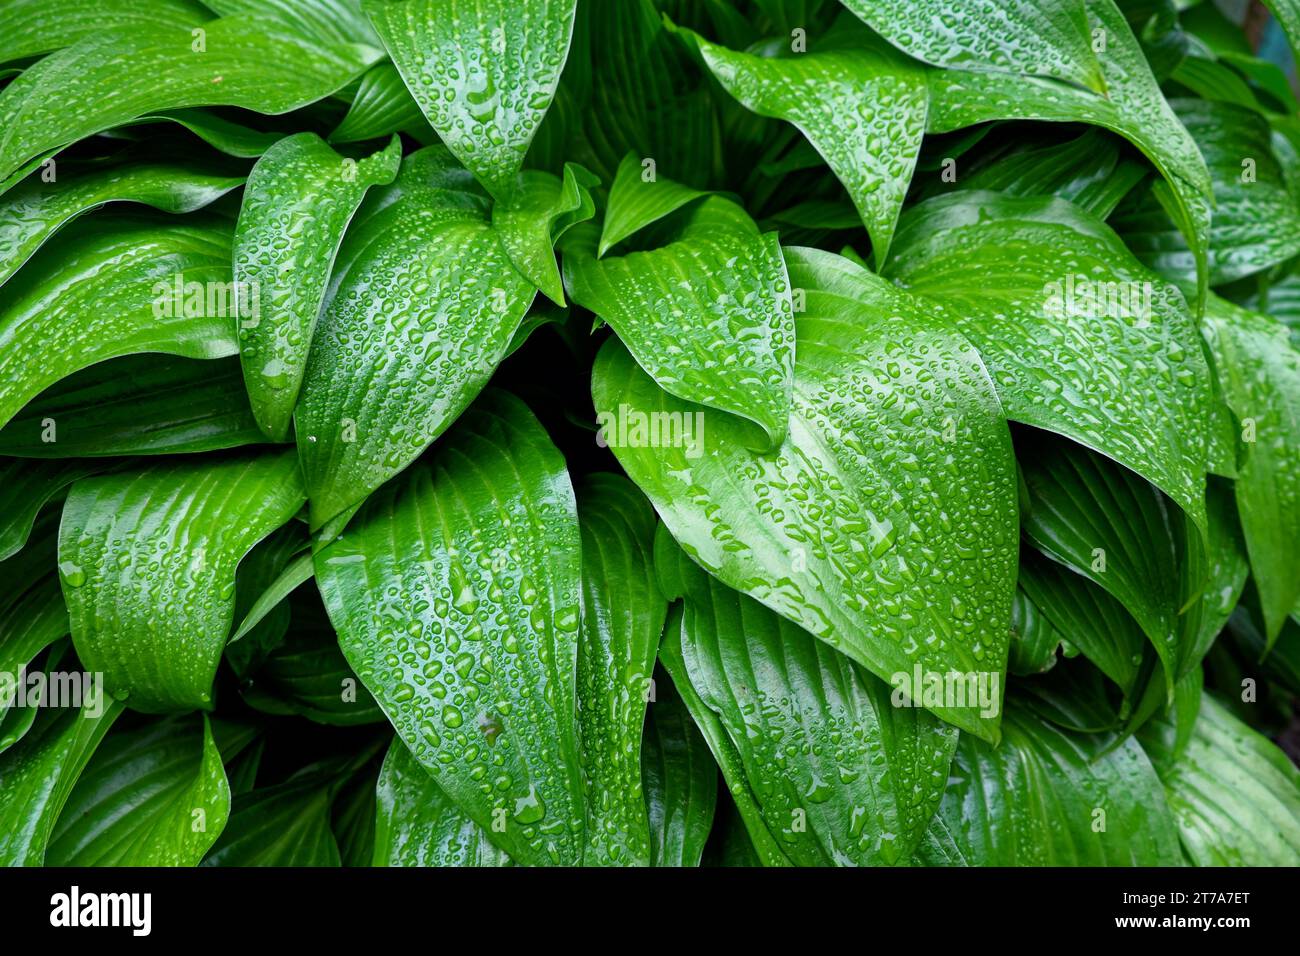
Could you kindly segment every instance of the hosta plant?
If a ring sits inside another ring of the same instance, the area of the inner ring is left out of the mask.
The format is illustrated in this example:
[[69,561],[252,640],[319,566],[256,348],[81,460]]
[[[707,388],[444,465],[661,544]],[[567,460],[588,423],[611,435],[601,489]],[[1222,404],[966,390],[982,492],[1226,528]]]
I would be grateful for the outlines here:
[[[13,865],[1176,865],[1300,863],[1300,775],[1282,749],[1300,687],[1300,114],[1289,79],[1208,1],[1058,0],[3,0],[0,30],[0,861]],[[1300,4],[1273,0],[1276,21],[1300,43]]]

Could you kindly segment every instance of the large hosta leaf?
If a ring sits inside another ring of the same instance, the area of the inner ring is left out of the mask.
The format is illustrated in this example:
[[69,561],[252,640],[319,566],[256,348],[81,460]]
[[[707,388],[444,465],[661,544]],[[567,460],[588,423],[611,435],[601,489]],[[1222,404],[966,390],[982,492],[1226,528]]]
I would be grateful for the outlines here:
[[579,493],[582,540],[583,609],[578,658],[578,714],[589,806],[587,826],[588,847],[583,861],[590,865],[649,865],[650,837],[641,776],[641,741],[653,680],[652,675],[667,607],[653,570],[655,516],[648,502],[626,478],[603,473],[590,476]]
[[671,681],[660,672],[655,685],[655,696],[648,711],[641,751],[641,771],[650,832],[650,860],[652,866],[693,867],[700,864],[706,841],[712,828],[717,797],[718,769],[704,740]]
[[1207,309],[1205,331],[1213,353],[1225,399],[1238,422],[1241,454],[1235,486],[1239,514],[1270,641],[1276,636],[1300,595],[1300,484],[1300,353],[1291,346],[1285,325],[1212,296]]
[[385,150],[358,161],[342,157],[312,133],[300,133],[281,140],[256,162],[245,188],[233,245],[233,280],[253,290],[258,306],[256,314],[240,321],[240,355],[253,411],[267,436],[281,442],[288,434],[316,322],[334,259],[348,224],[369,187],[391,183],[400,163],[400,143],[395,137]]
[[115,28],[132,29],[138,26],[147,29],[160,26],[190,29],[212,19],[212,15],[198,0],[8,0],[0,9],[0,63],[26,58],[68,46],[85,36],[102,32],[108,24]]
[[916,860],[928,865],[1025,866],[1175,866],[1181,863],[1177,832],[1159,780],[1142,748],[1132,738],[1106,751],[1107,740],[1062,731],[1015,704],[1006,710],[1002,743],[996,748],[963,734],[950,773],[947,791]]
[[39,175],[32,176],[19,186],[5,193],[0,202],[0,284],[4,283],[57,229],[73,217],[106,203],[124,201],[144,203],[171,213],[189,212],[211,203],[240,184],[243,178],[207,174],[179,165],[134,163],[70,174],[66,170],[53,182],[47,182]]
[[[748,451],[735,421],[676,400],[657,387],[615,341],[606,345],[595,364],[593,390],[597,411],[618,415],[619,427],[605,432],[620,461],[691,556],[722,580],[786,616],[885,679],[914,670],[1001,673],[1005,665],[1017,550],[1017,510],[1010,437],[986,371],[969,343],[941,328],[896,289],[845,259],[813,250],[787,250],[793,284],[806,293],[806,310],[798,319],[799,350],[789,434],[774,456]],[[998,721],[973,709],[937,706],[935,712],[969,731],[995,741]]]
[[[1208,264],[1210,284],[1220,285],[1260,271],[1300,254],[1300,209],[1271,146],[1269,124],[1257,114],[1226,104],[1192,100],[1175,100],[1170,103],[1206,158],[1216,199],[1210,226]],[[1117,216],[1113,224],[1137,256],[1163,274],[1187,282],[1195,281],[1197,268],[1194,253],[1161,206],[1158,197],[1149,193],[1141,202]]]
[[1084,122],[1108,128],[1131,141],[1152,161],[1168,183],[1167,195],[1172,216],[1194,252],[1198,266],[1198,291],[1203,295],[1207,278],[1206,259],[1212,190],[1210,176],[1196,144],[1167,103],[1137,41],[1113,0],[1085,0],[1092,30],[1105,37],[1106,50],[1099,58],[1108,92],[1103,96],[1046,78],[1015,77],[998,73],[967,73],[949,70],[930,71],[929,132],[945,132],[996,119],[1025,119],[1055,122]]
[[[41,250],[0,292],[0,426],[7,422],[28,402],[48,386],[77,370],[110,358],[137,352],[164,352],[191,358],[215,358],[233,354],[237,347],[233,320],[213,305],[212,290],[228,288],[230,277],[229,228],[214,220],[188,218],[181,224],[165,224],[155,219],[120,216],[112,219],[88,219],[68,229],[56,247]],[[198,283],[196,294],[174,295],[179,284]]]
[[1053,76],[1104,91],[1105,83],[1090,44],[1088,23],[1081,0],[915,0],[902,4],[882,0],[843,0],[845,6],[900,49],[928,63],[960,70],[996,71]]
[[53,831],[46,857],[47,864],[61,866],[196,866],[224,828],[230,809],[230,791],[221,757],[206,716],[170,718],[108,736],[87,765],[73,789]]
[[43,863],[50,835],[78,776],[102,739],[122,711],[122,705],[103,694],[97,694],[79,709],[74,707],[41,708],[33,728],[16,745],[0,754],[0,866],[38,866]]
[[611,325],[639,363],[661,387],[676,397],[735,414],[759,425],[774,448],[784,439],[790,410],[795,345],[794,316],[785,262],[775,233],[763,234],[739,205],[721,197],[709,197],[686,209],[674,242],[660,248],[597,259],[595,230],[584,230],[564,249],[565,284],[574,300]]
[[497,197],[509,195],[535,132],[555,95],[572,36],[576,0],[365,0],[363,5],[411,93],[438,134],[455,155]]
[[293,31],[268,20],[235,17],[211,21],[195,36],[186,28],[144,24],[87,33],[73,45],[38,62],[0,92],[0,180],[33,157],[155,111],[207,105],[232,105],[272,114],[284,113],[328,96],[364,71],[380,54],[374,48],[354,45],[312,43]]
[[[685,607],[679,631],[664,638],[678,644],[685,673],[701,702],[716,714],[741,761],[743,776],[736,779],[733,766],[722,765],[731,789],[748,788],[760,810],[762,824],[790,860],[799,865],[895,864],[910,859],[942,795],[958,732],[923,709],[892,703],[890,688],[840,653],[754,601],[711,579],[688,561],[665,534],[656,550],[666,587],[674,583]],[[996,711],[1000,703],[996,686],[989,704]]]
[[74,485],[64,509],[59,542],[59,569],[79,655],[89,669],[104,673],[107,690],[129,701],[131,708],[147,712],[182,711],[209,707],[213,680],[232,621],[236,566],[253,545],[290,519],[304,501],[296,460],[289,450],[211,460],[167,460],[144,469],[85,479]]
[[395,726],[401,738],[454,802],[517,862],[525,864],[576,863],[582,856],[585,812],[576,720],[575,678],[580,610],[580,541],[574,496],[563,459],[522,402],[502,392],[489,392],[440,443],[434,456],[372,495],[341,537],[316,555],[317,581],[347,658]]
[[490,842],[484,830],[461,811],[399,739],[395,739],[390,747],[378,779],[374,866],[510,866],[509,856]]
[[208,361],[175,358],[161,361],[157,355],[130,355],[97,364],[58,381],[31,401],[0,430],[0,453],[32,458],[71,458],[122,455],[190,453],[235,447],[265,441],[250,408],[239,363],[234,357]]
[[915,165],[926,124],[928,97],[924,71],[859,28],[816,39],[808,52],[787,53],[784,44],[772,55],[757,55],[733,50],[695,38],[705,61],[723,86],[748,108],[762,115],[789,121],[799,128],[823,157],[849,193],[871,237],[873,257],[877,266],[884,262]]
[[296,416],[297,441],[312,508],[312,524],[317,527],[359,501],[417,457],[469,404],[504,355],[534,295],[533,287],[513,266],[488,217],[488,201],[443,147],[432,147],[408,156],[394,185],[374,191],[350,229],[333,278],[334,291],[316,332]]
[[1210,417],[1209,373],[1192,319],[1180,291],[1138,263],[1107,226],[1064,201],[972,192],[937,197],[911,209],[903,218],[888,271],[896,281],[940,307],[946,318],[975,344],[988,366],[1009,418],[1068,436],[1119,461],[1160,487],[1203,527],[1207,421]]
[[1141,739],[1164,785],[1187,856],[1197,866],[1300,866],[1300,774],[1285,754],[1264,737],[1234,717],[1228,709],[1208,694],[1202,696],[1198,718],[1185,752],[1180,755],[1175,750],[1176,728],[1170,720],[1148,726]]

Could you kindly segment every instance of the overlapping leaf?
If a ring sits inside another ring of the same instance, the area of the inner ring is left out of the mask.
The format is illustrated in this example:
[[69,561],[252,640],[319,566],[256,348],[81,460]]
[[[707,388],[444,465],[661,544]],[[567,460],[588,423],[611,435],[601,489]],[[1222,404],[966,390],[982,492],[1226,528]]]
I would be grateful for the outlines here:
[[362,4],[415,100],[450,151],[499,199],[510,195],[532,138],[555,95],[572,36],[576,0],[367,0]]
[[233,244],[233,277],[238,286],[248,287],[257,310],[240,321],[240,354],[252,408],[265,434],[279,442],[287,437],[306,364],[308,352],[336,254],[355,211],[369,187],[391,183],[400,163],[400,141],[395,137],[386,149],[359,161],[340,156],[313,133],[300,133],[281,140],[260,158],[250,174],[244,193]]
[[[675,645],[666,659],[679,684],[687,679],[701,703],[715,714],[739,760],[741,776],[733,763],[721,763],[731,789],[748,789],[762,821],[746,820],[752,836],[758,825],[795,865],[855,865],[906,862],[916,847],[942,795],[958,732],[918,706],[897,706],[890,689],[840,653],[758,604],[704,575],[664,536],[655,550],[666,585],[685,601],[680,627],[664,637]],[[995,710],[1001,706],[995,687],[989,706]]]
[[318,584],[348,660],[393,723],[401,739],[459,808],[520,864],[576,863],[582,856],[585,808],[579,755],[575,679],[580,611],[580,542],[574,495],[562,458],[525,405],[504,393],[490,392],[440,442],[434,457],[372,495],[342,536],[315,556]]
[[176,718],[109,735],[82,771],[55,826],[46,856],[47,864],[65,866],[196,866],[226,825],[230,804],[230,788],[207,716]]
[[[807,306],[798,323],[799,347],[790,434],[774,456],[748,451],[735,422],[676,400],[653,384],[616,342],[604,346],[592,375],[596,410],[616,415],[623,422],[605,436],[630,476],[650,498],[668,528],[691,556],[723,581],[781,613],[887,680],[918,665],[938,673],[1004,670],[1017,546],[1016,497],[1009,435],[987,373],[968,343],[934,324],[918,305],[850,261],[813,250],[789,250],[793,284],[806,292]],[[970,709],[940,708],[935,712],[973,733],[995,740],[997,721]]]
[[143,24],[88,32],[72,45],[30,67],[0,93],[0,180],[10,175],[30,159],[77,140],[160,110],[210,105],[235,105],[271,114],[284,113],[328,96],[362,73],[380,53],[364,45],[315,43],[270,20],[230,17],[206,23],[195,36],[186,28]]
[[1191,315],[1180,291],[1138,263],[1108,227],[1064,201],[960,192],[923,202],[905,214],[887,272],[898,282],[927,299],[978,348],[993,377],[1009,418],[1064,435],[1108,455],[1157,485],[1203,527],[1207,429],[1211,403],[1209,374]]
[[655,515],[643,496],[625,479],[607,473],[590,476],[579,493],[582,540],[583,607],[577,676],[579,726],[588,799],[588,847],[583,861],[590,865],[650,865],[651,841],[641,777],[641,743],[647,705],[654,687],[652,675],[667,607],[653,569]]
[[[676,397],[744,417],[760,427],[772,448],[784,439],[790,410],[794,356],[794,315],[786,266],[775,234],[762,234],[741,207],[723,197],[709,197],[685,210],[674,241],[659,248],[597,260],[595,231],[585,230],[564,248],[565,284],[574,300],[611,325],[639,363],[661,387]],[[748,442],[761,448],[763,438]]]
[[167,460],[146,468],[86,479],[75,484],[65,505],[59,543],[59,569],[78,653],[88,668],[103,673],[108,690],[143,712],[172,712],[208,708],[212,699],[212,683],[232,621],[236,566],[253,545],[287,521],[304,502],[297,463],[290,451],[230,456],[219,460]]
[[152,219],[120,216],[112,220],[88,219],[66,230],[56,248],[41,251],[0,292],[0,398],[0,425],[6,423],[28,402],[48,386],[75,371],[107,359],[138,352],[163,352],[190,358],[216,358],[232,354],[237,347],[233,322],[211,293],[227,291],[230,280],[230,231],[218,221],[189,217],[180,225]]
[[356,503],[406,466],[464,410],[504,356],[535,291],[515,268],[489,221],[488,201],[442,147],[431,147],[408,156],[394,185],[374,191],[349,231],[333,277],[334,290],[317,329],[296,414],[296,432],[315,528]]

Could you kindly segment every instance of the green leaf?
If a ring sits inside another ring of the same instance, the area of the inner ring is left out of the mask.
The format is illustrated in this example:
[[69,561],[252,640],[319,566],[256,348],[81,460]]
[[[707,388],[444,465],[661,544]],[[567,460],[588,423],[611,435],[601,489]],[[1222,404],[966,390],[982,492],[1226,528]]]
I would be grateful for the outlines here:
[[1185,753],[1175,755],[1175,727],[1170,720],[1148,726],[1140,738],[1159,774],[1176,821],[1184,850],[1196,866],[1300,866],[1300,773],[1280,749],[1231,715],[1228,709],[1207,693],[1201,700],[1199,715]]
[[264,442],[250,408],[239,363],[232,357],[209,361],[182,359],[160,360],[157,355],[133,355],[101,362],[59,381],[34,398],[0,430],[0,453],[32,458],[64,459],[84,457],[194,453]]
[[943,800],[916,861],[924,865],[1030,866],[1176,866],[1182,864],[1175,822],[1165,801],[1160,782],[1141,747],[1131,738],[1113,749],[1104,749],[1105,739],[1064,732],[1018,706],[1007,707],[1002,743],[995,749],[969,735],[961,735]]
[[223,17],[245,16],[278,22],[289,28],[296,34],[321,44],[340,44],[359,43],[377,47],[379,42],[362,10],[359,0],[204,0],[206,5]]
[[178,125],[224,154],[240,158],[256,158],[284,137],[280,132],[264,132],[239,125],[202,109],[178,109],[163,113],[140,116],[124,126],[115,127],[119,133],[139,125],[149,125],[165,122]]
[[[806,310],[798,319],[799,352],[789,435],[773,456],[747,450],[735,421],[674,400],[639,371],[626,351],[613,341],[602,348],[593,372],[594,405],[617,425],[604,435],[627,472],[651,500],[671,533],[706,570],[810,631],[885,680],[918,664],[928,671],[1002,671],[1006,657],[1018,541],[1014,467],[1007,428],[986,371],[972,348],[886,282],[841,257],[814,250],[786,250],[793,284],[806,292]],[[996,741],[998,722],[967,708],[937,707],[935,713],[969,731]],[[644,432],[649,421],[657,422],[659,441]]]
[[402,156],[400,140],[395,136],[386,149],[359,161],[342,157],[313,133],[300,133],[281,140],[257,160],[245,188],[233,242],[233,281],[251,290],[257,311],[240,322],[240,354],[251,405],[263,432],[273,441],[283,441],[288,435],[318,314],[322,305],[334,260],[348,224],[369,187],[393,182]]
[[1206,256],[1212,188],[1209,172],[1195,143],[1167,103],[1134,35],[1112,0],[1085,0],[1092,31],[1104,31],[1106,50],[1099,58],[1108,92],[1105,97],[1044,78],[1013,77],[997,73],[930,72],[929,132],[942,133],[996,119],[1021,119],[1054,122],[1085,122],[1106,128],[1128,139],[1145,154],[1167,180],[1172,214],[1195,253],[1198,265],[1198,298],[1203,298],[1207,279]]
[[345,867],[370,867],[374,858],[374,841],[377,812],[376,790],[381,761],[373,760],[355,773],[341,789],[332,809],[331,824],[340,852],[341,864]]
[[285,599],[302,584],[314,577],[314,563],[311,553],[304,553],[288,563],[272,581],[252,602],[228,642],[228,646],[242,639],[255,629],[271,612],[280,607]]
[[284,783],[234,795],[229,820],[217,843],[201,865],[211,866],[337,867],[341,865],[339,847],[331,829],[331,806],[339,781],[315,767],[305,769]]
[[713,195],[684,210],[673,242],[659,248],[597,260],[595,230],[584,230],[564,249],[565,284],[574,300],[612,326],[640,364],[660,386],[677,397],[735,414],[758,425],[773,448],[783,441],[790,412],[795,337],[789,278],[776,234],[762,234],[740,205]]
[[1021,566],[1018,584],[1012,607],[1012,631],[1008,661],[1008,673],[1020,676],[1030,676],[1050,671],[1057,664],[1057,650],[1061,643],[1061,635],[1048,618],[1028,596],[1024,588],[1025,576],[1024,564],[1026,555],[1032,556],[1033,552],[1029,551],[1021,554]]
[[75,371],[107,359],[138,352],[160,352],[198,359],[232,355],[238,346],[230,317],[205,305],[215,291],[227,289],[230,279],[229,230],[217,221],[188,217],[182,224],[164,224],[157,219],[121,216],[81,221],[64,231],[56,248],[43,249],[0,290],[0,339],[7,343],[0,355],[0,426],[7,422],[42,390]]
[[682,183],[703,187],[721,166],[718,150],[718,110],[684,40],[668,30],[654,0],[624,0],[618,3],[578,3],[572,48],[554,104],[538,132],[530,162],[547,161],[554,169],[565,160],[578,161],[608,183],[630,150],[637,158],[654,160],[659,174]]
[[1300,501],[1300,354],[1289,343],[1286,326],[1213,296],[1208,303],[1204,330],[1214,356],[1225,398],[1238,422],[1241,454],[1235,487],[1238,510],[1254,577],[1260,595],[1270,646],[1300,596]]
[[986,163],[960,176],[960,188],[1001,192],[1010,196],[1055,196],[1069,201],[1100,219],[1106,219],[1128,192],[1147,176],[1147,168],[1137,160],[1121,159],[1118,139],[1095,127],[1072,140],[991,156]]
[[109,25],[116,29],[171,27],[188,29],[204,24],[213,15],[195,0],[9,0],[0,9],[0,63],[23,59],[66,47],[89,35],[100,33]]
[[[52,698],[51,688],[61,679],[58,667],[71,645],[61,634],[47,649],[41,651],[18,672],[26,682],[26,695],[21,699],[16,698],[17,682],[11,685],[16,697],[9,702],[4,698],[11,692],[7,686],[8,678],[0,678],[0,755],[21,741],[32,728],[42,708],[56,703]],[[44,609],[40,619],[19,622],[19,629],[46,628],[48,634],[53,634],[54,628],[47,625],[52,621],[58,621],[57,628],[66,634],[67,626],[66,611],[57,592],[57,582],[51,581],[55,589],[52,593],[59,604],[56,609],[51,601]],[[1,640],[12,634],[0,636]]]
[[304,528],[296,522],[290,522],[255,545],[240,563],[237,572],[233,620],[242,622],[226,643],[225,656],[236,676],[243,682],[284,638],[290,623],[290,607],[281,600],[287,593],[280,593],[291,567],[304,561],[310,566],[311,554],[296,555],[311,548]]
[[[1041,552],[1107,591],[1134,619],[1161,658],[1167,677],[1167,690],[1172,693],[1174,681],[1183,674],[1183,649],[1179,641],[1179,614],[1183,604],[1180,588],[1180,538],[1174,526],[1183,516],[1171,511],[1159,491],[1140,477],[1087,449],[1062,440],[1026,441],[1020,446],[1021,471],[1031,501],[1023,520],[1024,532]],[[1132,657],[1140,652],[1121,628],[1123,618],[1099,596],[1086,614],[1097,625],[1104,612],[1110,639],[1118,644],[1108,653],[1086,634],[1076,643],[1077,630],[1067,630],[1063,619],[1054,622],[1065,638],[1077,646],[1128,693],[1137,672],[1125,669],[1121,658],[1136,666]],[[1200,550],[1199,536],[1189,544]],[[1198,592],[1204,581],[1195,581]]]
[[326,725],[351,726],[383,722],[386,718],[372,696],[359,682],[340,650],[337,638],[324,611],[314,600],[293,603],[292,626],[284,637],[263,660],[250,670],[251,683],[243,692],[245,700],[256,709],[275,714],[296,714]]
[[518,183],[507,202],[495,204],[492,211],[492,223],[515,267],[553,302],[562,308],[566,305],[560,273],[556,264],[553,247],[569,228],[592,217],[596,211],[588,190],[598,185],[598,180],[582,167],[566,162],[562,179],[543,172],[529,170],[520,174]]
[[78,653],[89,670],[103,672],[109,693],[124,695],[133,709],[146,712],[183,711],[210,707],[212,684],[234,613],[235,567],[254,544],[289,520],[304,501],[296,460],[290,451],[204,460],[164,461],[141,470],[84,479],[74,485],[64,509],[59,542],[59,569]]
[[160,720],[108,736],[89,761],[73,789],[53,831],[46,857],[48,866],[196,866],[224,828],[229,814],[231,795],[222,761],[206,716],[192,716]]
[[388,61],[373,66],[362,78],[345,116],[329,137],[330,143],[350,143],[386,137],[403,130],[423,128],[427,133],[428,127],[422,113],[406,88],[396,68]]
[[1008,418],[1058,433],[1108,455],[1161,488],[1203,527],[1207,421],[1210,417],[1209,373],[1191,316],[1180,291],[1141,265],[1107,226],[1064,201],[973,192],[936,197],[909,210],[900,227],[888,273],[901,284],[933,304],[949,322],[975,344],[995,381]]
[[490,842],[484,830],[461,811],[399,739],[395,739],[389,748],[377,785],[377,809],[374,866],[439,866],[470,867],[511,865],[509,857]]
[[81,707],[41,708],[33,727],[17,744],[0,755],[0,866],[38,866],[43,864],[50,835],[76,780],[100,742],[122,710],[122,704],[97,693]]
[[[1249,565],[1237,510],[1233,484],[1219,479],[1210,479],[1207,497],[1208,532],[1203,566],[1194,561],[1183,561],[1183,596],[1193,594],[1197,586],[1203,587],[1202,596],[1183,616],[1180,643],[1182,654],[1180,675],[1184,680],[1189,669],[1200,663],[1236,608],[1249,574]],[[1198,573],[1203,582],[1194,580]]]
[[1103,91],[1106,84],[1089,41],[1089,26],[1081,0],[911,0],[903,5],[884,0],[843,0],[845,6],[899,49],[927,63],[959,70],[996,71],[1051,76]]
[[[42,652],[69,633],[68,615],[54,577],[49,575],[15,595],[8,595],[0,608],[3,612],[0,622],[0,725],[9,710],[17,705],[19,688],[27,678],[25,672]],[[16,740],[9,726],[3,725],[0,737],[0,753]],[[32,699],[33,688],[28,684],[25,704],[28,709],[34,709],[40,703]],[[39,685],[33,689],[40,694]]]
[[444,148],[432,147],[408,156],[394,185],[373,191],[350,229],[332,279],[334,290],[317,329],[296,414],[297,443],[310,499],[313,529],[356,503],[405,467],[456,419],[483,386],[505,353],[533,297],[533,287],[515,269],[488,218],[487,201]]
[[588,805],[586,865],[650,865],[651,846],[641,775],[641,744],[648,700],[654,688],[653,670],[666,613],[666,602],[659,589],[653,566],[655,516],[648,502],[626,478],[606,473],[590,475],[578,493],[582,545],[583,610],[577,664],[578,713]]
[[[783,853],[797,865],[895,864],[909,860],[940,800],[958,731],[919,707],[898,706],[899,696],[838,652],[762,606],[701,573],[683,557],[678,558],[684,610],[679,641],[686,674],[702,703],[717,715],[740,760],[744,775],[737,780],[734,765],[721,767],[732,790],[745,786],[753,794],[766,829],[780,841]],[[661,564],[676,549],[665,535],[655,554]],[[996,686],[992,706],[1001,707]]]
[[33,176],[0,198],[0,285],[12,276],[51,235],[75,216],[110,202],[127,201],[144,203],[170,213],[184,213],[206,206],[242,183],[243,178],[206,175],[181,165],[136,163],[100,169],[92,168],[70,175],[65,172],[53,182],[46,182],[42,176]]
[[363,6],[410,92],[447,147],[494,196],[509,196],[531,141],[555,95],[572,37],[576,0],[363,0]]
[[36,463],[10,459],[0,459],[0,562],[19,552],[24,547],[42,508],[69,485],[80,478],[100,470],[98,463],[56,461]]
[[666,217],[683,206],[709,193],[694,189],[667,178],[659,178],[657,172],[643,166],[643,161],[630,152],[620,163],[610,190],[603,220],[597,254],[600,258],[610,249],[638,231]]
[[[781,867],[793,865],[776,839],[767,829],[756,797],[745,783],[745,771],[740,753],[730,739],[717,713],[709,708],[691,684],[683,659],[682,646],[683,610],[680,603],[670,609],[660,650],[660,661],[672,677],[673,684],[708,746],[729,787],[732,809],[741,819],[748,838],[743,842],[754,862],[745,865]],[[665,580],[660,567],[661,581]]]
[[203,25],[201,37],[182,27],[142,25],[89,32],[71,46],[32,65],[0,93],[0,178],[6,177],[32,157],[156,111],[208,105],[231,105],[271,114],[284,113],[326,97],[362,73],[378,56],[378,50],[354,45],[313,43],[271,21],[228,17]]
[[[1300,254],[1300,206],[1288,188],[1281,166],[1270,145],[1270,127],[1263,118],[1237,106],[1193,100],[1175,100],[1170,103],[1198,145],[1209,167],[1216,204],[1211,220],[1208,262],[1210,284],[1217,286],[1263,270]],[[1118,215],[1113,225],[1140,259],[1167,276],[1185,282],[1195,281],[1197,266],[1194,254],[1154,195]]]
[[718,770],[700,733],[671,681],[661,672],[655,679],[655,696],[648,710],[641,751],[641,771],[650,835],[650,865],[658,867],[696,867],[700,865],[705,845],[713,825],[717,791]]
[[580,543],[575,500],[563,459],[525,405],[506,393],[488,392],[440,443],[435,454],[371,496],[341,537],[316,554],[317,581],[348,661],[382,706],[403,741],[457,805],[517,862],[526,865],[576,863],[582,856],[584,803],[575,710],[580,590]]
[[1078,649],[1129,696],[1135,688],[1147,638],[1126,608],[1106,591],[1058,563],[1035,556],[1031,550],[1021,557],[1020,584],[1036,610],[1049,621],[1054,637],[1065,640]]
[[916,163],[926,124],[928,93],[923,69],[859,29],[840,29],[827,36],[815,38],[808,52],[788,52],[786,44],[757,56],[712,44],[684,30],[695,40],[708,67],[726,90],[746,107],[760,115],[787,121],[799,128],[826,161],[850,195],[872,240],[872,254],[878,268],[885,260]]

